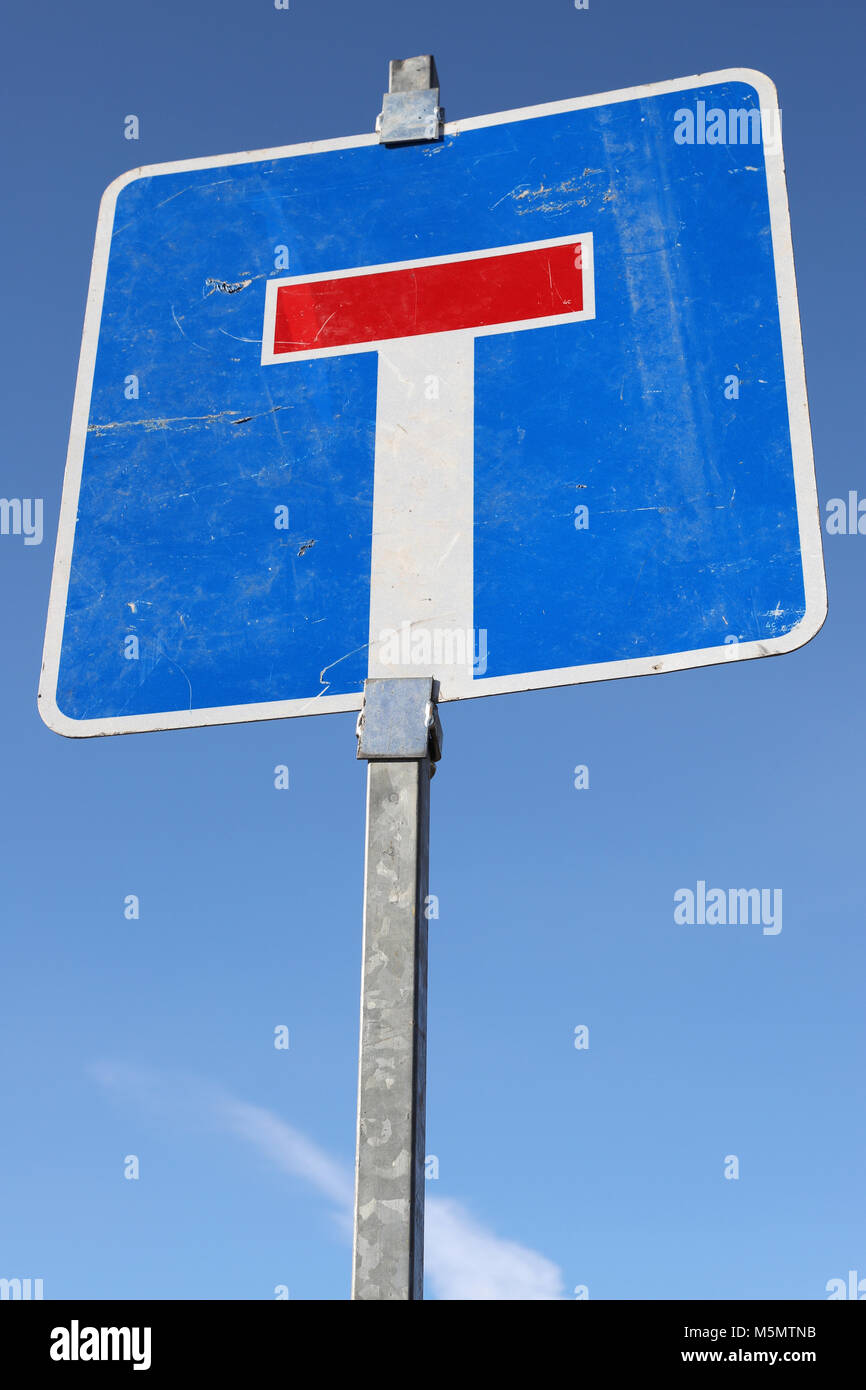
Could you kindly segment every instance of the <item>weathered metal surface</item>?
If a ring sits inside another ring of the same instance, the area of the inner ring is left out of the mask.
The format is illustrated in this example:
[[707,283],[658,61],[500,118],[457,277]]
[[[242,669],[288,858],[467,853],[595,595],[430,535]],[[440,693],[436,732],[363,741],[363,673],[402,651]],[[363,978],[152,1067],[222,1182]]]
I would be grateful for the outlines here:
[[389,93],[396,94],[418,91],[439,90],[439,80],[434,55],[420,55],[404,59],[397,59],[389,61]]
[[439,105],[440,94],[435,62],[431,54],[401,60],[392,60],[389,66],[389,92],[383,97],[383,109],[375,123],[381,143],[396,144],[438,140],[441,136],[444,113]]
[[352,1298],[362,1300],[413,1300],[422,1298],[426,1073],[427,925],[425,910],[428,890],[430,754],[439,755],[441,739],[430,680],[368,680],[359,736],[359,756],[368,759],[367,826]]
[[436,705],[436,683],[431,677],[368,678],[365,684],[365,697],[357,728],[358,743],[357,754],[358,759],[385,760],[419,759],[429,756],[434,762],[441,757],[443,739],[440,719]]
[[[763,75],[737,70],[447,124],[441,143],[385,147],[375,135],[134,171],[108,190],[100,220],[49,615],[40,705],[50,726],[72,736],[359,709],[366,675],[436,675],[442,700],[666,671],[782,652],[801,646],[821,625],[827,606],[775,91]],[[559,240],[593,248],[594,314],[407,337],[278,361],[265,316],[275,283],[476,256]],[[677,143],[681,111],[758,113],[758,141]]]

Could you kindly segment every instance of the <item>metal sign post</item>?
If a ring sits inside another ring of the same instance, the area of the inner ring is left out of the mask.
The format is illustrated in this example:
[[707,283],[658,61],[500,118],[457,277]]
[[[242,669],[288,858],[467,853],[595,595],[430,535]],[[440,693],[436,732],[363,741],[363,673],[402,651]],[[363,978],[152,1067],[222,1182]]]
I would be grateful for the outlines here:
[[358,723],[358,757],[368,761],[364,920],[352,1299],[386,1301],[422,1299],[423,1278],[427,956],[427,915],[430,780],[441,752],[442,736],[435,700],[435,682],[430,678],[367,679],[364,705]]
[[[357,729],[359,758],[368,762],[363,944],[352,1290],[352,1299],[383,1301],[423,1299],[423,1259],[426,1071],[427,941],[430,781],[441,753],[442,737],[436,702],[438,687],[432,677],[367,678]],[[438,81],[432,56],[391,62],[389,90],[377,125],[382,143],[407,143],[438,138],[441,128]]]

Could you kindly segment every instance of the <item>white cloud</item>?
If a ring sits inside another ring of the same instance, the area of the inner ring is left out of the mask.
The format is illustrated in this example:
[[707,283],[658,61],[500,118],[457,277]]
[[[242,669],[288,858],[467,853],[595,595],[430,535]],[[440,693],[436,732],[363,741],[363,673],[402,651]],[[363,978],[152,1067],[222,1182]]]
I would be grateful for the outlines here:
[[558,1300],[564,1298],[562,1271],[548,1258],[520,1244],[500,1238],[479,1222],[459,1203],[453,1199],[429,1197],[426,1203],[425,1226],[425,1279],[440,1300]]
[[[161,1113],[183,1114],[186,1121],[212,1123],[240,1138],[283,1171],[308,1183],[330,1203],[341,1225],[351,1229],[353,1190],[351,1173],[305,1135],[266,1108],[249,1104],[206,1082],[115,1065],[91,1067],[91,1074],[103,1085]],[[560,1300],[565,1297],[562,1271],[548,1258],[520,1244],[497,1236],[456,1200],[428,1195],[425,1204],[425,1283],[438,1300]]]
[[300,1132],[268,1110],[225,1096],[218,1104],[219,1111],[232,1131],[255,1147],[284,1171],[305,1180],[339,1207],[351,1213],[353,1198],[352,1178],[348,1171]]

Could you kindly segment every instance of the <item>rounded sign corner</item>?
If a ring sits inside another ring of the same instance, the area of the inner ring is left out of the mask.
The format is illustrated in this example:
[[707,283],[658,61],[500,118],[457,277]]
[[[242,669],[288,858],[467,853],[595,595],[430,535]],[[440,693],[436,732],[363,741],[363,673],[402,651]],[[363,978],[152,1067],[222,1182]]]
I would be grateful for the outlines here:
[[91,726],[98,721],[86,720],[77,720],[68,716],[61,711],[57,703],[55,689],[45,690],[40,688],[37,697],[37,708],[42,721],[50,731],[67,738],[81,738],[93,736],[97,731]]
[[134,182],[151,177],[157,166],[138,166],[122,173],[113,179],[105,188],[100,198],[99,211],[100,218],[107,216],[113,217],[120,194],[129,185]]
[[773,106],[778,108],[779,104],[778,90],[774,81],[770,76],[761,70],[749,68],[735,69],[736,79],[753,88],[759,96],[762,105]]
[[777,639],[778,644],[776,649],[779,654],[792,652],[808,645],[820,632],[828,615],[828,601],[826,589],[823,589],[821,594],[808,600],[803,617],[785,634]]
[[778,91],[775,83],[770,76],[761,70],[748,67],[732,67],[698,74],[691,82],[696,87],[732,83],[738,83],[751,88],[759,99],[760,105],[765,108],[778,106]]

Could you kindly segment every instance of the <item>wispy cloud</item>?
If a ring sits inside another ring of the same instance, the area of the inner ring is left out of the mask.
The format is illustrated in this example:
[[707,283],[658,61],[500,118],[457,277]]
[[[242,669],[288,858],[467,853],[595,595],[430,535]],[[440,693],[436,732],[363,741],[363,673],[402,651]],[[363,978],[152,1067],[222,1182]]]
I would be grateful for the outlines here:
[[565,1297],[562,1270],[548,1258],[518,1243],[503,1239],[475,1219],[461,1203],[449,1198],[429,1197],[426,1203],[425,1228],[425,1278],[440,1300],[559,1300]]
[[[350,1231],[353,1193],[351,1173],[309,1138],[268,1109],[242,1101],[218,1087],[194,1077],[166,1074],[114,1064],[91,1067],[91,1073],[106,1089],[131,1099],[164,1119],[172,1117],[214,1126],[239,1138],[282,1171],[304,1181],[328,1201],[341,1226]],[[439,1300],[558,1300],[565,1297],[562,1271],[550,1259],[527,1247],[500,1237],[479,1221],[457,1200],[427,1195],[425,1225],[425,1286]]]
[[219,1110],[229,1129],[252,1145],[284,1171],[308,1182],[333,1203],[351,1214],[353,1199],[352,1177],[347,1170],[304,1135],[267,1109],[225,1096],[219,1104]]

